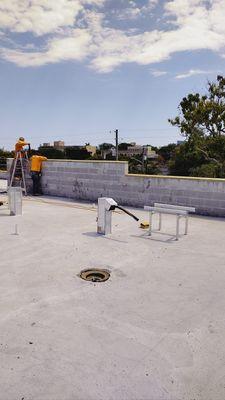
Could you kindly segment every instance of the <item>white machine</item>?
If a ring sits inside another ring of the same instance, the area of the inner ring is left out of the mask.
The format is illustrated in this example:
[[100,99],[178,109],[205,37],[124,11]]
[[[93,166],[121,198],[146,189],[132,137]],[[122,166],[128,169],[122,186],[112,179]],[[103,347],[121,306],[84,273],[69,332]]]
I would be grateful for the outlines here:
[[112,211],[113,211],[117,208],[121,210],[133,218],[137,221],[139,221],[139,219],[134,215],[122,207],[117,204],[112,198],[105,198],[103,197],[98,199],[98,207],[97,228],[97,233],[105,235],[111,234],[112,228]]
[[98,199],[98,208],[97,229],[97,233],[101,234],[106,235],[111,233],[112,210],[112,206],[114,206],[113,208],[114,210],[116,205],[117,207],[117,203],[111,198],[107,198],[103,197]]

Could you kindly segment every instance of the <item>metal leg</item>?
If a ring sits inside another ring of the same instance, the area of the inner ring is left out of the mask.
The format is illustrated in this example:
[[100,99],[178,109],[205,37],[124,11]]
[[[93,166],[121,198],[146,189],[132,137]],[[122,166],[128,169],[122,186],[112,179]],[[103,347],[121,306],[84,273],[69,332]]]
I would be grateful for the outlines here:
[[151,236],[152,232],[152,219],[153,213],[154,212],[150,211],[149,216],[149,236]]
[[176,226],[176,239],[178,242],[179,238],[179,227],[180,215],[177,215]]
[[12,185],[14,178],[17,164],[18,158],[18,154],[17,154],[15,159],[13,161],[14,165],[13,163],[12,175],[11,176],[9,188],[13,186]]
[[185,235],[189,234],[188,233],[188,214],[185,218]]
[[159,229],[158,229],[160,232],[162,225],[162,215],[163,214],[159,213]]
[[26,187],[25,176],[23,166],[23,160],[20,152],[20,158],[21,168],[22,176],[23,186],[22,190],[24,190],[25,194],[26,196],[27,194]]

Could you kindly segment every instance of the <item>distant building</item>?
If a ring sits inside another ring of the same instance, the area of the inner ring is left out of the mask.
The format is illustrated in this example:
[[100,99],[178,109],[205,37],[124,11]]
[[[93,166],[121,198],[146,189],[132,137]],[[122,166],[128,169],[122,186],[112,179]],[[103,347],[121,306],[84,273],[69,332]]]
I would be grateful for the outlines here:
[[96,146],[92,146],[88,144],[86,145],[75,145],[77,146],[71,145],[72,146],[65,145],[65,142],[61,140],[57,141],[54,141],[52,146],[51,143],[43,143],[40,147],[40,148],[44,148],[48,147],[49,148],[53,148],[60,151],[64,152],[66,148],[69,148],[79,150],[84,150],[84,149],[92,156],[96,154]]
[[153,150],[152,151],[152,147],[150,146],[143,146],[143,155],[147,156],[148,159],[156,159],[158,158],[158,154]]
[[91,154],[91,156],[94,156],[96,154],[97,148],[96,146],[88,145],[85,146],[85,147],[87,151],[87,152]]
[[64,151],[65,146],[65,142],[60,140],[61,141],[54,141],[53,147],[58,150]]
[[128,156],[126,157],[131,157],[136,155],[140,155],[143,154],[143,147],[140,145],[136,145],[136,144],[132,146],[128,146],[127,149],[119,150],[119,155]]
[[131,145],[126,148],[128,149],[119,150],[119,155],[127,157],[131,157],[139,155],[143,155],[150,159],[154,159],[158,158],[158,156],[154,150],[152,150],[151,146],[146,146],[138,145],[135,143],[131,143]]

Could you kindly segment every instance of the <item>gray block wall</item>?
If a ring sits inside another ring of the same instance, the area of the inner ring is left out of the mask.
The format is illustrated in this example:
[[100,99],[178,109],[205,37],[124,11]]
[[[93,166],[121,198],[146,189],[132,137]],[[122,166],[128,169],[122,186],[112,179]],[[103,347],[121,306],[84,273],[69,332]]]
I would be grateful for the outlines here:
[[149,175],[136,175],[128,174],[128,164],[124,162],[94,161],[80,161],[50,160],[43,163],[43,168],[42,185],[44,194],[66,197],[79,200],[83,200],[96,201],[98,197],[104,196],[113,198],[122,205],[142,207],[145,205],[152,205],[156,202],[196,207],[197,213],[199,214],[225,217],[225,179],[197,178],[156,176]]
[[4,179],[2,180],[6,179],[7,180],[8,179],[8,175],[7,171],[0,171],[0,179]]

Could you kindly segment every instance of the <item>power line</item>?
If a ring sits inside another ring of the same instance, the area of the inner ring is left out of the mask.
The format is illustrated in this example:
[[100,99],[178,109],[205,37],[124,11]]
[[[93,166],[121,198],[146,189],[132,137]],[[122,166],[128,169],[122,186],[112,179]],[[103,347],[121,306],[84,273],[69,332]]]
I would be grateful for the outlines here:
[[[133,129],[127,128],[121,128],[120,131],[124,137],[126,132],[137,132],[136,135],[140,138],[145,138],[149,136],[142,136],[138,135],[138,132],[149,132],[149,134],[153,137],[158,137],[159,135],[160,134],[154,135],[152,135],[152,132],[168,132],[169,134],[169,130],[173,129],[174,134],[175,132],[175,128],[171,127],[167,127],[169,128],[131,128]],[[104,137],[106,133],[110,131],[111,130],[108,129],[104,130],[100,130],[96,132],[84,132],[68,134],[60,135],[56,134],[55,137],[77,137],[90,136],[94,135],[98,137]],[[53,136],[55,134],[37,135],[39,136],[34,135],[30,136],[28,132],[29,139],[45,139]],[[9,139],[9,136],[5,137],[1,137],[1,139],[5,139],[3,140]],[[11,134],[15,137],[17,135]],[[124,130],[124,135],[123,133]]]
[[133,131],[168,131],[169,129],[173,129],[175,128],[170,126],[167,128],[131,128],[133,129],[129,128],[120,128],[120,130]]
[[[27,138],[28,136],[30,140],[32,139],[45,140],[58,140],[56,139],[60,137],[60,141],[66,138],[83,139],[87,139],[92,135],[88,134],[84,133],[85,134],[66,135],[58,136],[60,135],[55,135],[54,139],[49,135],[43,136],[33,136],[27,135]],[[163,137],[165,138],[169,135],[163,134],[159,134],[155,135],[149,134],[148,136],[144,136],[136,134],[131,135],[127,135],[122,132],[123,133],[121,133],[124,138],[133,137],[140,139],[151,138],[158,138]],[[10,140],[9,136],[5,137],[1,137],[1,140],[11,141],[14,138],[18,138],[14,134]],[[104,139],[105,138],[105,134],[101,134],[96,135],[95,133],[95,138],[98,139],[100,138]],[[168,134],[173,135],[177,135],[180,133],[178,132],[171,132]]]

